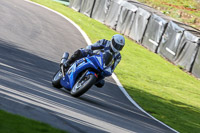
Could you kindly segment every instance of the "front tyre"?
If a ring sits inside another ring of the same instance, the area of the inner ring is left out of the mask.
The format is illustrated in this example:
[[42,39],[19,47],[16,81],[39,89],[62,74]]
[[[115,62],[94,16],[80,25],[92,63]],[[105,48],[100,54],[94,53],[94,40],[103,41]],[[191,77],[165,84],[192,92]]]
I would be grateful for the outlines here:
[[72,92],[70,92],[72,96],[77,97],[81,96],[83,94],[91,88],[94,83],[95,85],[96,79],[96,77],[92,74],[88,75],[86,75],[82,78],[78,79],[71,91]]
[[61,84],[60,86],[60,81],[62,77],[62,73],[61,70],[58,70],[53,77],[52,81],[52,85],[56,88],[62,88]]

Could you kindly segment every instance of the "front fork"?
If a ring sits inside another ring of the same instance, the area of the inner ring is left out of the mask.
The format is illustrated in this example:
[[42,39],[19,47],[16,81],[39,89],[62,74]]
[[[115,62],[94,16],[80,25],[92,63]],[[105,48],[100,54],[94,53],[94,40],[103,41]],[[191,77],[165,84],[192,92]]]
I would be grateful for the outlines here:
[[65,76],[64,65],[64,63],[66,63],[69,56],[69,53],[67,52],[65,52],[62,57],[61,61],[60,65],[61,63],[61,70],[63,77]]
[[65,77],[65,74],[64,67],[65,66],[61,65],[61,70],[63,78]]

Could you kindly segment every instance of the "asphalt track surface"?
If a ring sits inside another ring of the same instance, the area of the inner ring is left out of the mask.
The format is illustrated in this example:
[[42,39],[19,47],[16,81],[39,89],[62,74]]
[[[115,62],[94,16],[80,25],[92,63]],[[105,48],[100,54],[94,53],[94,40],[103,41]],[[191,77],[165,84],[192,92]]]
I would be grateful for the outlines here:
[[87,46],[86,42],[78,30],[70,23],[56,14],[45,9],[22,0],[1,0],[0,3],[0,109],[1,109],[33,119],[47,123],[55,127],[75,133],[93,133],[110,132],[119,133],[134,132],[145,133],[172,132],[172,131],[143,113],[138,109],[132,105],[129,101],[119,89],[112,78],[107,78],[105,86],[101,88],[92,87],[88,92],[79,98],[75,98],[69,95],[69,93],[63,90],[56,89],[51,86],[51,79],[55,72],[58,68],[60,59],[63,53],[67,51],[71,54],[79,48],[83,48]]

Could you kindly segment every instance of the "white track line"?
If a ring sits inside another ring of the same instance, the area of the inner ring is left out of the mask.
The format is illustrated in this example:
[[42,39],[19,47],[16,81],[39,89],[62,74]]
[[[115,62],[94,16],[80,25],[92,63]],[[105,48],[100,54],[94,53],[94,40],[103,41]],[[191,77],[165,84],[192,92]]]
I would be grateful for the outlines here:
[[[115,81],[118,86],[125,96],[129,99],[131,103],[144,113],[150,117],[154,120],[165,126],[171,130],[177,133],[179,133],[179,132],[165,124],[165,123],[162,122],[152,116],[140,107],[130,96],[126,91],[115,74],[113,72],[112,77]],[[75,23],[73,21],[62,14],[45,6],[39,4],[28,0],[24,0],[24,1],[37,5],[53,12],[57,14],[58,15],[59,15],[68,21],[76,27],[80,32],[86,41],[88,45],[91,45],[92,44],[91,41],[85,32]]]

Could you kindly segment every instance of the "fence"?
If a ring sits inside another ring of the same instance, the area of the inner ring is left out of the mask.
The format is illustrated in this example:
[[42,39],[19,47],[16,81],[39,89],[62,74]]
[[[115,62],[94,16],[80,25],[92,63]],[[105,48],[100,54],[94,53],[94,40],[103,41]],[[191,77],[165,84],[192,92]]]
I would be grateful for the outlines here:
[[191,27],[178,22],[164,15],[152,8],[133,0],[74,0],[70,0],[70,4],[69,7],[86,15],[96,20],[129,37],[147,48],[153,52],[157,53],[175,64],[180,66],[200,79],[200,31]]

